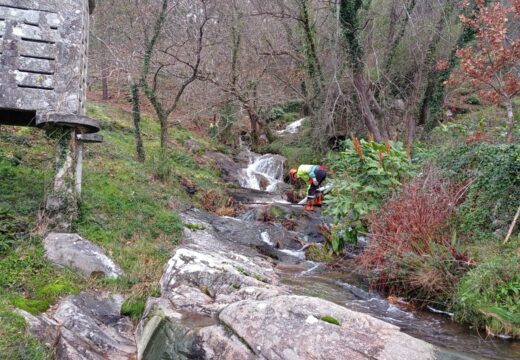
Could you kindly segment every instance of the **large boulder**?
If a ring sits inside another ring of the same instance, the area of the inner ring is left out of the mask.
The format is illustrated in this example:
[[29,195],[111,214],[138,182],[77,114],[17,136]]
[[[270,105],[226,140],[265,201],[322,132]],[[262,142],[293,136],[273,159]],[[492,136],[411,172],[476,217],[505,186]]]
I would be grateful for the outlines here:
[[51,233],[44,239],[45,254],[46,258],[58,266],[69,267],[81,273],[86,276],[101,275],[111,278],[117,278],[124,273],[116,263],[110,258],[105,253],[100,247],[83,238],[76,234],[60,233]]
[[212,248],[210,242],[205,248],[194,244],[186,245],[178,249],[168,263],[161,279],[161,295],[166,298],[178,309],[209,316],[213,316],[225,306],[238,301],[251,298],[258,298],[263,299],[287,293],[283,287],[277,286],[278,278],[270,261],[260,257],[249,257],[233,251]]
[[232,183],[239,185],[239,179],[241,175],[241,171],[243,167],[247,166],[247,162],[237,162],[231,157],[221,153],[217,152],[213,152],[209,151],[211,152],[206,152],[205,156],[210,159],[214,163],[215,167],[221,170],[221,175],[223,179],[227,182]]
[[56,359],[61,360],[105,359],[122,360],[128,360],[135,359],[136,353],[136,347],[133,334],[133,324],[128,317],[121,316],[120,309],[124,299],[119,295],[114,295],[85,292],[79,295],[70,296],[61,301],[57,306],[46,314],[35,317],[23,311],[17,311],[26,319],[30,333],[49,346],[55,348]]
[[261,301],[255,300],[247,300],[227,306],[219,315],[219,319],[241,339],[246,342],[255,355],[261,358],[274,360],[291,359],[389,359],[435,359],[435,347],[401,332],[398,327],[374,318],[368,315],[352,311],[322,299],[291,295],[293,296],[280,296]]

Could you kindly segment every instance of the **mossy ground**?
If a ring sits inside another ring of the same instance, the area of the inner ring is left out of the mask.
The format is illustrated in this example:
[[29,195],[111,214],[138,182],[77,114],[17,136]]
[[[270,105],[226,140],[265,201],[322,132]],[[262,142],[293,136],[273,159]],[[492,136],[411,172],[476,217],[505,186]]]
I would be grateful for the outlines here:
[[[44,201],[45,191],[52,180],[53,144],[40,129],[2,127],[0,131],[0,287],[0,354],[7,359],[43,359],[51,358],[45,347],[26,335],[24,320],[13,313],[15,306],[36,314],[44,311],[61,297],[92,288],[119,291],[129,295],[132,300],[127,303],[125,308],[131,316],[137,316],[142,310],[142,297],[159,295],[158,281],[170,254],[180,239],[183,227],[176,212],[193,201],[204,207],[204,193],[211,191],[215,193],[216,203],[226,201],[219,189],[225,188],[216,175],[218,171],[203,156],[204,150],[219,150],[221,146],[191,132],[177,127],[170,129],[170,143],[164,155],[159,149],[159,125],[153,118],[145,116],[142,123],[143,136],[148,160],[143,164],[136,162],[134,135],[130,114],[104,104],[93,103],[88,106],[89,115],[100,120],[103,129],[104,143],[87,145],[85,152],[83,191],[79,217],[74,226],[75,232],[99,245],[121,266],[126,275],[118,280],[79,277],[69,270],[56,268],[44,259],[42,240],[45,230],[38,220]],[[195,196],[190,196],[182,185],[188,182],[199,191]],[[190,151],[188,140],[197,142],[198,149]]]

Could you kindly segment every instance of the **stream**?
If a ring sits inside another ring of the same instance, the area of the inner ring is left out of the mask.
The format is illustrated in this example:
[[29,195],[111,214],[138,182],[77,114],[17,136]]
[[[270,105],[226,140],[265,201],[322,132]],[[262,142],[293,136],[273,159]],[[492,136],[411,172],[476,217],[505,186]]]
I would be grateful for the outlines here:
[[[405,333],[445,349],[454,356],[458,355],[474,359],[520,359],[520,342],[492,337],[480,334],[454,322],[449,315],[407,308],[406,303],[394,305],[376,293],[369,291],[364,277],[355,271],[355,259],[346,260],[345,268],[351,268],[352,272],[336,272],[329,270],[322,264],[305,260],[303,252],[287,250],[284,257],[278,257],[276,269],[285,285],[289,286],[294,294],[310,296],[325,299],[352,310],[365,313],[400,327]],[[242,187],[251,189],[253,198],[259,196],[258,190],[268,191],[261,196],[261,201],[280,207],[289,207],[276,191],[283,185],[283,175],[284,159],[277,155],[257,155],[247,150],[250,161],[249,166],[243,170],[239,181]],[[262,207],[254,204],[241,219],[251,221],[255,220],[255,213]],[[274,242],[267,236],[262,236],[266,246],[274,248]],[[300,210],[299,217],[305,221],[307,215]],[[321,214],[317,212],[311,215],[311,219],[319,218]],[[443,359],[451,359],[451,355],[444,355]]]

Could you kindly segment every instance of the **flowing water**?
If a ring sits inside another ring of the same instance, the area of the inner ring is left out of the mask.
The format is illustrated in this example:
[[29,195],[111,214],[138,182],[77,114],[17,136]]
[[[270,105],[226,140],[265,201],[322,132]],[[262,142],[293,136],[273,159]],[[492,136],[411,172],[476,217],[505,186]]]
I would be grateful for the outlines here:
[[297,133],[302,125],[303,125],[303,122],[308,118],[303,118],[289,124],[284,130],[277,131],[277,133],[281,135],[286,133],[293,134]]
[[[307,261],[302,258],[304,254],[300,251],[288,251],[290,261],[284,260],[278,264],[277,269],[282,278],[282,282],[290,287],[295,294],[319,297],[360,312],[367,313],[375,317],[398,326],[406,333],[448,350],[453,353],[466,356],[471,359],[520,360],[520,342],[485,336],[455,323],[448,315],[416,310],[405,303],[392,304],[376,293],[367,290],[364,277],[355,271],[355,264],[353,259],[347,264],[347,268],[352,268],[351,272],[335,272],[327,270],[323,264]],[[258,174],[269,181],[268,191],[276,191],[277,183],[282,181],[283,175],[283,161],[279,156],[267,155],[261,156],[251,153],[251,161],[249,167],[244,170],[244,181],[240,184],[247,188],[259,189]],[[263,241],[269,246],[273,246],[273,242],[266,236],[262,236]],[[450,355],[446,354],[442,359],[451,359]]]
[[269,192],[275,192],[282,183],[283,185],[284,167],[285,160],[282,156],[268,154],[260,156],[260,155],[249,152],[249,166],[245,169],[242,170],[241,178],[239,180],[241,186],[245,188],[257,190],[263,190]]

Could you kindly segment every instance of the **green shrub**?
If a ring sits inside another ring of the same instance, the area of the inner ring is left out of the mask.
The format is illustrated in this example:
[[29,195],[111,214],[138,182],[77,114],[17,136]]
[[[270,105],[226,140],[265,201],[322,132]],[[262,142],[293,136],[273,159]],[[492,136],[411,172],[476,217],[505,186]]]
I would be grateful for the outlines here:
[[335,174],[333,181],[333,190],[327,197],[326,201],[327,207],[326,214],[332,217],[337,223],[333,230],[332,246],[335,252],[341,251],[345,242],[356,243],[358,234],[366,229],[364,217],[373,211],[379,208],[386,196],[401,185],[401,181],[410,178],[414,172],[414,167],[408,159],[404,147],[399,143],[380,144],[372,141],[359,140],[355,138],[346,142],[344,150],[337,154],[329,154],[328,163],[329,167]]
[[277,120],[281,118],[285,115],[285,111],[282,108],[278,107],[273,107],[270,111],[268,115],[268,121],[273,121]]
[[292,99],[287,101],[281,105],[280,106],[284,112],[291,113],[300,113],[304,107],[305,103],[303,100],[299,99]]
[[455,315],[457,320],[471,324],[476,328],[486,328],[490,333],[508,335],[520,338],[520,256],[512,250],[499,255],[489,258],[476,268],[466,274],[460,282],[457,293],[455,307]]
[[520,202],[520,145],[496,145],[485,143],[474,143],[441,152],[437,159],[438,164],[453,181],[466,183],[468,187],[466,199],[457,212],[457,219],[459,231],[465,238],[475,240],[479,239],[486,240],[494,234],[502,236],[506,232]]
[[474,94],[472,94],[466,99],[466,103],[472,105],[480,105],[481,103],[480,99],[479,99],[478,95]]
[[173,173],[173,167],[171,163],[171,160],[166,151],[161,150],[157,153],[152,156],[152,171],[155,177],[161,181],[166,182],[172,177]]

